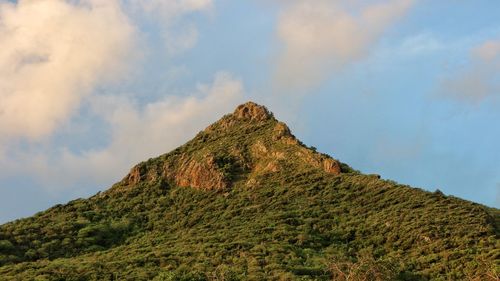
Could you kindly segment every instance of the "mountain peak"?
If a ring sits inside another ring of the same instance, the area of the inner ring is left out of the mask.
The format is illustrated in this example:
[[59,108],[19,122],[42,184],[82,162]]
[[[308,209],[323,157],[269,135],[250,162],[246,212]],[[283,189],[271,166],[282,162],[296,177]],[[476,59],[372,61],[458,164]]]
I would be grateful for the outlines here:
[[316,152],[314,148],[307,147],[294,136],[286,124],[275,119],[273,114],[265,107],[252,102],[247,102],[237,107],[233,114],[228,114],[199,133],[195,138],[171,152],[161,156],[136,165],[120,184],[122,186],[133,186],[139,183],[161,180],[182,187],[191,187],[207,190],[223,190],[236,185],[240,185],[256,187],[262,178],[291,169],[306,170],[310,169],[328,174],[339,175],[342,171],[341,163],[327,155]]
[[136,165],[124,179],[106,191],[86,199],[76,199],[64,205],[57,205],[32,217],[0,225],[0,280],[276,280],[340,280],[349,274],[353,280],[473,280],[498,281],[498,260],[500,211],[435,192],[431,193],[353,171],[346,165],[301,143],[285,124],[275,119],[265,107],[252,103],[247,103],[238,107],[234,114],[227,114],[182,146],[168,153]]
[[253,102],[250,101],[245,103],[238,106],[235,110],[233,114],[234,117],[238,119],[247,119],[261,121],[268,119],[273,118],[273,114],[269,112],[267,108],[264,106],[257,104]]

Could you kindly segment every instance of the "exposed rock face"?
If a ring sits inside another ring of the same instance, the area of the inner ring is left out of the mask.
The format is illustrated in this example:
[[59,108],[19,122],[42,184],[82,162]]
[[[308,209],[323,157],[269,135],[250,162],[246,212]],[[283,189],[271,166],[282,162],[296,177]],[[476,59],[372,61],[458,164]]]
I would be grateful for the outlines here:
[[278,122],[274,128],[272,137],[273,141],[280,141],[286,144],[291,145],[297,145],[300,143],[299,142],[291,132],[287,125],[286,124],[282,122]]
[[160,178],[174,183],[179,186],[186,187],[190,187],[207,190],[220,190],[230,187],[231,182],[220,167],[219,168],[213,156],[208,155],[201,160],[196,160],[183,155],[175,165],[171,163],[167,163],[162,167],[152,167],[146,168],[146,165],[142,163],[133,167],[127,176],[122,181],[124,185],[129,186],[137,184],[143,181],[149,182],[158,180]]
[[139,165],[137,165],[133,167],[129,173],[125,178],[123,181],[128,185],[131,185],[136,184],[140,182],[142,178],[142,174],[145,172],[143,170],[141,174],[141,166]]
[[251,147],[252,155],[255,157],[261,157],[267,155],[269,152],[267,147],[259,140]]
[[292,136],[291,132],[287,125],[286,124],[282,122],[278,122],[274,128],[273,131],[274,135],[273,136],[274,138],[279,139],[286,136]]
[[261,106],[252,102],[248,102],[246,103],[241,105],[237,107],[233,114],[234,117],[238,119],[246,119],[259,121],[263,121],[272,117],[272,114],[263,106]]
[[286,124],[282,122],[278,122],[276,126],[274,127],[273,132],[273,140],[279,140],[286,137],[292,137],[290,130]]
[[338,175],[339,174],[341,173],[341,168],[339,162],[333,159],[329,158],[323,160],[323,168],[325,172]]
[[154,169],[148,169],[145,165],[141,164],[137,164],[139,165],[134,166],[129,173],[122,181],[128,185],[133,185],[138,183],[142,181],[153,181],[157,180],[160,176],[158,172]]
[[173,179],[178,186],[198,188],[200,189],[209,190],[215,189],[220,190],[229,187],[229,182],[222,171],[217,166],[213,157],[209,156],[200,162],[193,159],[184,162],[175,173],[170,173],[170,171],[165,171],[169,178]]
[[237,122],[242,120],[249,121],[263,122],[264,121],[274,119],[273,114],[268,111],[264,106],[259,105],[252,102],[248,102],[237,107],[233,113],[225,116],[217,122],[207,127],[203,132],[210,133],[223,131],[230,130]]

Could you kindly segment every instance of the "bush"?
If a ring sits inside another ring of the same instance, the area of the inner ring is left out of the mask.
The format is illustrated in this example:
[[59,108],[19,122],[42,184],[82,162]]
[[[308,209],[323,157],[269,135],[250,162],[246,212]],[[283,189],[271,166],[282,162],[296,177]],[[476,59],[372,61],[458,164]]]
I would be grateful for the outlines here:
[[9,253],[15,250],[15,248],[13,244],[10,241],[6,240],[0,240],[0,253]]
[[374,281],[378,281],[395,280],[397,275],[397,270],[389,263],[374,259],[374,257],[368,254],[363,254],[356,259],[356,261],[344,260],[345,261],[335,260],[328,266],[333,280],[338,281],[363,281],[367,280]]

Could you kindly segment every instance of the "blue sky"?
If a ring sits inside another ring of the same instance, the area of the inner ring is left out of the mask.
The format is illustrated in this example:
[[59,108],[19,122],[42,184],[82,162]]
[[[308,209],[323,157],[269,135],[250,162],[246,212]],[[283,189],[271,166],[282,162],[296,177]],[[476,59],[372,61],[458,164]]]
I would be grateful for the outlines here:
[[500,4],[495,1],[431,1],[393,0],[319,1],[137,0],[40,0],[10,1],[0,0],[0,143],[0,223],[27,216],[56,204],[80,197],[88,197],[120,180],[135,163],[168,151],[185,142],[206,126],[245,101],[252,100],[266,105],[280,119],[286,122],[300,139],[366,173],[378,173],[385,178],[433,191],[438,188],[445,193],[491,206],[500,207],[500,97]]

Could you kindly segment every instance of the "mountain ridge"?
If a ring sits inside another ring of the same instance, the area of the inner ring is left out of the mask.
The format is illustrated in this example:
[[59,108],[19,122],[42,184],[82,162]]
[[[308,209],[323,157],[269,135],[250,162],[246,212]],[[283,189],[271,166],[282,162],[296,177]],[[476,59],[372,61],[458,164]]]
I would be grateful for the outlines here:
[[342,276],[350,275],[356,280],[497,280],[500,255],[499,230],[500,211],[437,192],[429,192],[381,179],[376,175],[364,175],[338,160],[309,148],[293,136],[287,125],[277,120],[267,108],[249,101],[197,134],[192,140],[170,152],[135,165],[125,177],[109,189],[86,199],[77,199],[63,205],[57,205],[32,217],[0,225],[0,276],[6,280],[342,280]]

